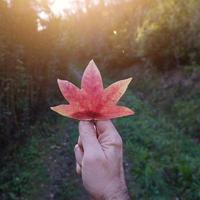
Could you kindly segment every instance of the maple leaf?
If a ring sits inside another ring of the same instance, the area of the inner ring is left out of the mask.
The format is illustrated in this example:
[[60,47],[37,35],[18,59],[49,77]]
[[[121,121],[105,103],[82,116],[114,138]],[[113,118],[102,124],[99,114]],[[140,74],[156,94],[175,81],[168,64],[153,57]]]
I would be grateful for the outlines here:
[[80,89],[70,82],[65,80],[57,79],[60,90],[64,97],[69,103],[69,104],[54,106],[56,107],[51,107],[52,110],[64,116],[80,120],[103,120],[121,117],[131,115],[135,112],[126,107],[122,106],[118,106],[117,103],[121,97],[125,92],[128,86],[132,79],[130,78],[123,80],[118,81],[112,84],[108,87],[104,89],[101,75],[96,65],[92,59],[89,63],[84,72],[81,83],[81,89]]

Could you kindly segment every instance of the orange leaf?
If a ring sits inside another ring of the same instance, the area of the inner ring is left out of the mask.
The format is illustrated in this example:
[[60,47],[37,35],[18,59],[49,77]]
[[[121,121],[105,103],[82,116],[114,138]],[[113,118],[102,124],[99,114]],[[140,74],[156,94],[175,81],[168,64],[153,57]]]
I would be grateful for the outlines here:
[[128,86],[132,79],[132,78],[127,79],[118,81],[112,84],[104,90],[103,85],[102,78],[100,73],[96,65],[92,59],[88,65],[85,70],[82,78],[81,85],[81,90],[73,84],[68,81],[58,79],[58,84],[61,92],[65,98],[69,103],[68,105],[60,105],[50,108],[54,111],[64,116],[80,120],[103,120],[132,115],[134,114],[134,111],[126,107],[116,105],[119,100],[126,90]]

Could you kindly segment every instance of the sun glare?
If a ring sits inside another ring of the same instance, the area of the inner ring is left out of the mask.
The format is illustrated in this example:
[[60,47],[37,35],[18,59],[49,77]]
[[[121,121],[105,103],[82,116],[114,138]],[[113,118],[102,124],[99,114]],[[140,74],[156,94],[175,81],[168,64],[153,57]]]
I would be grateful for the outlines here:
[[[65,15],[65,11],[72,13],[76,12],[77,10],[81,10],[85,12],[86,10],[86,3],[87,1],[85,0],[52,0],[50,6],[50,7],[52,11],[55,15]],[[98,4],[100,0],[90,0],[89,2],[88,0],[89,4],[90,6],[92,2],[93,5],[97,5]],[[104,1],[107,2],[107,0]]]
[[57,15],[64,15],[66,9],[68,11],[74,12],[76,6],[75,4],[79,1],[69,0],[54,0],[50,7],[51,7],[51,10]]

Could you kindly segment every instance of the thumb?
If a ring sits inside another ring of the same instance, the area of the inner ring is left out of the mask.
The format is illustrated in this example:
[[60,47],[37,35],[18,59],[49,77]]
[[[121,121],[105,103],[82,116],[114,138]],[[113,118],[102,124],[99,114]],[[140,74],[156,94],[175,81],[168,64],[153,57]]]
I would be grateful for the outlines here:
[[80,137],[82,143],[83,149],[85,154],[89,153],[91,154],[97,152],[102,152],[101,146],[97,138],[96,133],[96,129],[93,123],[88,121],[80,121],[79,125],[79,129]]

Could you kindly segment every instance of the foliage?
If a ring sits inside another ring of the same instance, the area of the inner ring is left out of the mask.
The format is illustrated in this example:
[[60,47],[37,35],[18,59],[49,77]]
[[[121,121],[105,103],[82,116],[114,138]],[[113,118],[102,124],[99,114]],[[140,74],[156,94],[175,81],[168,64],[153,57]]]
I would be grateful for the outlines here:
[[138,54],[145,57],[150,58],[153,63],[157,65],[161,68],[178,66],[182,64],[197,62],[199,62],[199,58],[200,46],[198,38],[200,28],[197,24],[200,19],[199,9],[200,5],[199,1],[190,0],[186,2],[177,0],[165,0],[163,1],[155,1],[154,7],[148,13],[148,17],[144,21],[141,27],[138,27],[137,37],[136,39],[138,43],[139,49]]

